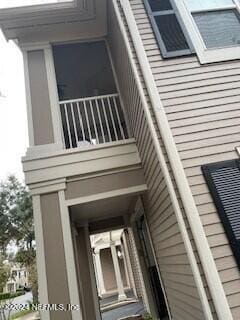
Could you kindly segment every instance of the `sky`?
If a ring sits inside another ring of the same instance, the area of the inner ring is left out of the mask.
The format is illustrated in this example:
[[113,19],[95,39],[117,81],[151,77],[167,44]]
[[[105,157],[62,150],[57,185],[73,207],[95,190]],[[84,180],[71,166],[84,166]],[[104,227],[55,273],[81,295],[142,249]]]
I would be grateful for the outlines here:
[[23,62],[21,52],[13,42],[7,42],[0,30],[0,90],[1,94],[0,99],[0,181],[5,179],[10,174],[15,174],[22,182],[24,178],[22,170],[21,158],[26,152],[28,144],[27,119],[26,110],[26,105],[24,79]]

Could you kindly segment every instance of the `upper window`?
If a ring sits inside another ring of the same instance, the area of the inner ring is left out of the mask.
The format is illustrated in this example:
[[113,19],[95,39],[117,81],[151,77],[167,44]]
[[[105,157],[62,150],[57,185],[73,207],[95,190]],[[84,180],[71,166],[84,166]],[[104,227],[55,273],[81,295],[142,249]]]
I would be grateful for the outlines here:
[[184,31],[184,26],[179,19],[177,13],[174,9],[170,0],[144,0],[146,8],[148,12],[151,23],[154,31],[163,57],[171,57],[191,54],[193,51],[188,37]]
[[161,50],[162,56],[166,58],[171,57],[189,54],[196,52],[201,63],[205,63],[223,61],[234,59],[240,59],[240,0],[144,0],[153,28]]
[[240,58],[240,12],[239,14],[240,4],[239,0],[173,0],[180,13],[182,19],[190,36],[196,52],[197,53],[201,63],[214,62]]

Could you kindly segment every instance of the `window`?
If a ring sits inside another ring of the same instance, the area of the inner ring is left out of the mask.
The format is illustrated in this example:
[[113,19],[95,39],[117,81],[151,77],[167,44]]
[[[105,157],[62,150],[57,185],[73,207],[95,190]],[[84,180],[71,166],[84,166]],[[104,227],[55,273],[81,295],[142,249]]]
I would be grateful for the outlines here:
[[177,13],[174,8],[170,0],[144,0],[147,11],[159,46],[163,57],[167,58],[176,56],[187,55],[192,54],[193,50],[190,40],[185,31],[185,27],[178,18]]
[[225,231],[227,235],[238,265],[240,269],[240,160],[232,160],[204,166],[202,168],[203,173],[212,196],[216,206]]
[[240,58],[240,0],[173,0],[179,12],[198,56],[201,63],[223,61]]

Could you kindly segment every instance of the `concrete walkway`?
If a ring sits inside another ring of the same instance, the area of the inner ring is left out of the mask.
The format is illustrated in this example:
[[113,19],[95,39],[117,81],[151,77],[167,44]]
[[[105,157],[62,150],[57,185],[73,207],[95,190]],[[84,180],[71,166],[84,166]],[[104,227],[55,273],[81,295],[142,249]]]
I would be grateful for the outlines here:
[[116,308],[105,312],[102,312],[102,320],[117,320],[123,317],[129,316],[132,315],[143,314],[144,310],[142,302],[135,302],[137,303],[132,303],[127,305]]
[[16,319],[17,320],[36,320],[38,315],[38,313],[34,312],[35,313],[31,313]]

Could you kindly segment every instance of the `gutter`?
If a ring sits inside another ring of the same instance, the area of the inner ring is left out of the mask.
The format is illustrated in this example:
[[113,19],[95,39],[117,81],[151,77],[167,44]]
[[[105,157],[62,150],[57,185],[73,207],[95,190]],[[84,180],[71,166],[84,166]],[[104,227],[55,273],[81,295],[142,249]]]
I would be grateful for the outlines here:
[[[233,320],[232,316],[224,290],[201,222],[198,211],[191,192],[172,134],[155,82],[151,69],[131,7],[128,0],[120,0],[128,27],[148,93],[160,133],[165,146],[168,157],[184,208],[193,236],[210,291],[219,320]],[[163,172],[176,216],[186,249],[196,283],[201,302],[204,310],[205,319],[212,320],[213,318],[212,314],[194,252],[183,217],[165,159],[164,155],[161,149],[153,121],[141,83],[132,53],[127,34],[118,7],[117,0],[113,0],[113,4],[127,49],[135,77],[153,141],[160,165]]]

